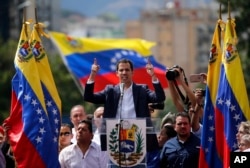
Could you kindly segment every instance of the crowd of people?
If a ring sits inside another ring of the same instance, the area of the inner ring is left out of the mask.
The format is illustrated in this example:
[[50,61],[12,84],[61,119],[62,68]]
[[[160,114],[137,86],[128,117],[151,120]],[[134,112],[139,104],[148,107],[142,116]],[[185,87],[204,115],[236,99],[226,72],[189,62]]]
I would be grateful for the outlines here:
[[[133,64],[130,60],[122,59],[116,64],[116,74],[119,80],[118,85],[107,85],[104,90],[94,93],[95,77],[100,69],[96,59],[94,60],[88,80],[85,87],[84,98],[85,101],[100,105],[93,113],[93,115],[88,116],[83,106],[79,105],[73,106],[70,112],[70,120],[73,127],[68,123],[62,123],[59,136],[59,162],[62,168],[92,168],[121,167],[112,163],[107,152],[107,139],[106,134],[102,134],[101,130],[104,125],[103,119],[107,118],[122,119],[128,119],[145,118],[147,127],[152,126],[151,117],[154,108],[150,105],[157,103],[162,104],[165,100],[165,93],[160,82],[155,74],[153,65],[148,61],[146,65],[146,71],[151,78],[154,90],[150,90],[147,85],[133,83]],[[161,128],[159,134],[146,134],[146,145],[145,143],[147,153],[144,159],[145,163],[144,167],[153,168],[196,168],[198,167],[202,128],[202,123],[204,100],[204,90],[199,88],[193,90],[188,84],[186,77],[182,68],[178,67],[174,67],[170,70],[166,70],[166,80],[168,81],[171,97],[176,109],[176,112],[170,112],[162,119]],[[15,160],[9,144],[6,137],[6,128],[0,126],[0,143],[1,147],[0,156],[0,168],[15,167]],[[236,137],[239,147],[237,151],[244,152],[250,151],[250,121],[245,121],[240,124]],[[201,74],[203,81],[200,82],[206,85],[206,74]],[[175,75],[171,76],[172,71]],[[139,168],[141,166],[134,166]]]

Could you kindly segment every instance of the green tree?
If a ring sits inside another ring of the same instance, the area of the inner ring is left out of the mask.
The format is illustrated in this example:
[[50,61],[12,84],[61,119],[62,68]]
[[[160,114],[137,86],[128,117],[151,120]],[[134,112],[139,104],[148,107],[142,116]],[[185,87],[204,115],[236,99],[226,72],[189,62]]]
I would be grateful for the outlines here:
[[63,115],[69,115],[69,114],[71,107],[77,104],[83,104],[85,108],[87,113],[93,113],[96,107],[97,106],[86,102],[84,102],[82,92],[84,91],[80,91],[80,89],[77,85],[72,76],[67,69],[64,64],[61,57],[57,54],[51,54],[48,52],[46,53],[50,56],[49,59],[51,68],[58,91],[59,94],[61,98],[62,104],[62,109]]
[[[250,12],[249,7],[250,9],[250,2],[245,0],[230,1],[226,0],[217,0],[221,5],[222,3],[222,13],[228,13],[228,9],[230,9],[231,13],[231,18],[235,18],[237,35],[239,39],[239,44],[238,42],[237,47],[240,53],[243,70],[247,88],[248,96],[249,98],[250,92],[250,74],[246,72],[250,69],[250,63],[249,65],[250,57],[250,19],[249,21]],[[228,8],[228,1],[229,3],[230,8]]]
[[1,58],[0,65],[1,73],[0,88],[1,92],[0,101],[0,122],[2,122],[4,118],[6,118],[8,115],[10,110],[11,98],[11,80],[15,72],[14,66],[13,63],[15,52],[17,45],[16,41],[10,40],[8,42],[4,42],[0,40],[0,54]]

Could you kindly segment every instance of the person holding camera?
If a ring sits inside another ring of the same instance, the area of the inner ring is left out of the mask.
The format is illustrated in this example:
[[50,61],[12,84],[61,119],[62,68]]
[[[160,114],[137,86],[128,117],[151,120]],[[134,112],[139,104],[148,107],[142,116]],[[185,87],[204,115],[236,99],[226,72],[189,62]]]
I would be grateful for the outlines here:
[[[174,66],[166,71],[166,77],[168,81],[169,85],[170,93],[174,104],[177,110],[177,112],[181,112],[186,111],[190,115],[191,121],[192,132],[197,136],[200,138],[201,136],[202,125],[200,124],[200,120],[202,116],[203,112],[203,104],[202,102],[204,95],[202,95],[203,91],[204,90],[198,89],[194,92],[192,90],[189,86],[188,83],[184,70],[180,67],[178,66]],[[182,95],[182,90],[184,90],[186,96]],[[182,87],[182,89],[179,88]]]

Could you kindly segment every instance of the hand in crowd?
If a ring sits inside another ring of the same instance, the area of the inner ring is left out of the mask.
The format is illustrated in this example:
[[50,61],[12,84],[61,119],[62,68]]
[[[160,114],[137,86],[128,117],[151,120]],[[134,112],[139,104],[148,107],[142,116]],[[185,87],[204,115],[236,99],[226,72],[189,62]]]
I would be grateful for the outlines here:
[[177,71],[179,75],[175,77],[176,81],[180,82],[184,84],[185,83],[183,75],[181,75],[182,73],[182,69],[180,67],[176,67],[172,69],[176,71]]
[[207,84],[207,74],[205,73],[200,73],[201,77],[202,75],[202,79],[201,83],[206,84]]

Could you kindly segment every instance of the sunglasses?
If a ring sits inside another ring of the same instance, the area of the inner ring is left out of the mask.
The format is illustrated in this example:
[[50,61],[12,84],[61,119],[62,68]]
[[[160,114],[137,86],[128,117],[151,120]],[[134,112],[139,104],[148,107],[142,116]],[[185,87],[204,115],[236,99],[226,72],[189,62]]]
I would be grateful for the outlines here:
[[68,132],[62,132],[61,131],[60,136],[64,136],[62,135],[67,136],[68,136],[72,133]]

